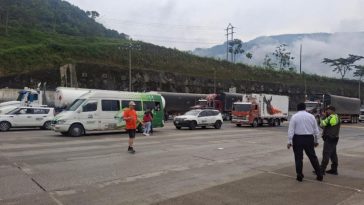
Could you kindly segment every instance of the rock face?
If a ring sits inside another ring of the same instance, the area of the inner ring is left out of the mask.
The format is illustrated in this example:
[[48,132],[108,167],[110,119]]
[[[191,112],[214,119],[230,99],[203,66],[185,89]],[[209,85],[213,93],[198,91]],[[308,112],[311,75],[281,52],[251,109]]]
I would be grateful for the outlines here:
[[[230,87],[236,87],[237,93],[266,93],[286,95],[290,96],[290,108],[295,110],[295,105],[299,102],[304,100],[305,96],[305,85],[288,85],[283,82],[264,83],[260,82],[241,79],[224,80],[218,79],[214,83],[214,79],[203,77],[194,77],[179,73],[164,72],[147,69],[132,69],[132,90],[141,92],[148,91],[164,91],[175,92],[198,93],[213,93],[215,89],[214,85],[216,85],[216,92],[228,92]],[[76,66],[77,83],[79,87],[95,89],[120,90],[127,91],[129,87],[129,68],[122,68],[98,65],[78,64]],[[11,88],[36,87],[37,82],[47,82],[47,90],[53,90],[59,86],[65,86],[63,78],[61,81],[61,75],[59,69],[47,69],[49,70],[35,71],[30,73],[4,77],[0,78],[0,88],[10,87]],[[349,81],[345,87],[340,89],[335,89],[328,87],[311,87],[308,82],[306,90],[307,94],[313,94],[328,93],[353,97],[357,97],[357,83],[353,81]]]

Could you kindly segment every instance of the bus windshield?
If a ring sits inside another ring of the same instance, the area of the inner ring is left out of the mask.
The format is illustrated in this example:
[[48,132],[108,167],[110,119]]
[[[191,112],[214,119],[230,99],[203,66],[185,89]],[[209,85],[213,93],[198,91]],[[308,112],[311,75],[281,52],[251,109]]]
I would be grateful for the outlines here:
[[68,111],[74,111],[86,100],[84,99],[78,99],[76,100],[70,105],[65,109]]
[[233,107],[233,111],[244,112],[250,111],[251,109],[251,104],[234,104]]

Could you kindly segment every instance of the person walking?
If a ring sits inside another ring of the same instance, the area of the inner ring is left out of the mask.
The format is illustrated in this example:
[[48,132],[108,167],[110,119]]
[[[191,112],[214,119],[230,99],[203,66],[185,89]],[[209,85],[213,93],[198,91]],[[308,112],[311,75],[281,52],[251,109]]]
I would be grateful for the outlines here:
[[295,161],[296,172],[297,176],[296,181],[302,182],[304,176],[302,171],[303,167],[303,152],[304,150],[309,159],[314,169],[317,176],[316,178],[319,182],[323,180],[323,175],[321,172],[320,165],[314,149],[316,147],[320,144],[318,144],[319,129],[317,123],[314,116],[306,111],[306,105],[303,103],[298,103],[297,108],[298,112],[292,116],[289,124],[288,133],[288,141],[287,148],[289,149],[293,146]]
[[152,121],[153,117],[149,109],[144,113],[143,121],[144,125],[144,130],[143,135],[148,136],[150,135]]
[[[329,174],[338,175],[337,166],[338,168],[338,160],[336,148],[339,140],[340,125],[341,125],[339,116],[335,113],[335,109],[336,110],[334,106],[328,106],[326,109],[326,116],[327,116],[323,121],[322,119],[320,125],[323,129],[323,132],[322,137],[324,141],[321,168],[322,173],[325,174],[325,172]],[[330,159],[332,163],[330,170],[326,171],[326,168],[329,162]]]
[[126,124],[126,129],[129,135],[129,137],[128,144],[129,144],[128,148],[128,152],[134,154],[135,152],[133,146],[136,133],[137,124],[138,120],[136,111],[135,110],[135,102],[131,101],[129,103],[129,108],[127,108],[124,110],[123,119],[125,120]]

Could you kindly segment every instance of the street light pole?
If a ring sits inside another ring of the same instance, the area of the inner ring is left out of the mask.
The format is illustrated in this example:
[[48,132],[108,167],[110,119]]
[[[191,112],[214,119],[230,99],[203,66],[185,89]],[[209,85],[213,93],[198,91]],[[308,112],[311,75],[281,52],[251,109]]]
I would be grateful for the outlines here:
[[131,69],[132,69],[131,64],[131,46],[130,44],[129,51],[129,92],[133,91],[132,90],[132,84]]

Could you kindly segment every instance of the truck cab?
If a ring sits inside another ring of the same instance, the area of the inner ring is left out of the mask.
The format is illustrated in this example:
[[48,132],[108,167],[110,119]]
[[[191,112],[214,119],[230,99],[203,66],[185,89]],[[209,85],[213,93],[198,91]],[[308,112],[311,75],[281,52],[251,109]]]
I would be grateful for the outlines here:
[[232,123],[234,123],[238,126],[242,126],[242,124],[251,124],[258,123],[254,121],[256,120],[259,114],[259,109],[258,104],[250,102],[236,102],[233,104],[232,117]]
[[362,122],[364,121],[364,109],[362,109],[364,108],[360,109],[359,121]]
[[11,101],[0,103],[0,114],[4,114],[14,109],[15,108],[22,106],[42,106],[43,100],[42,96],[42,92],[38,90],[30,89],[26,87],[22,90],[20,90],[16,101]]

